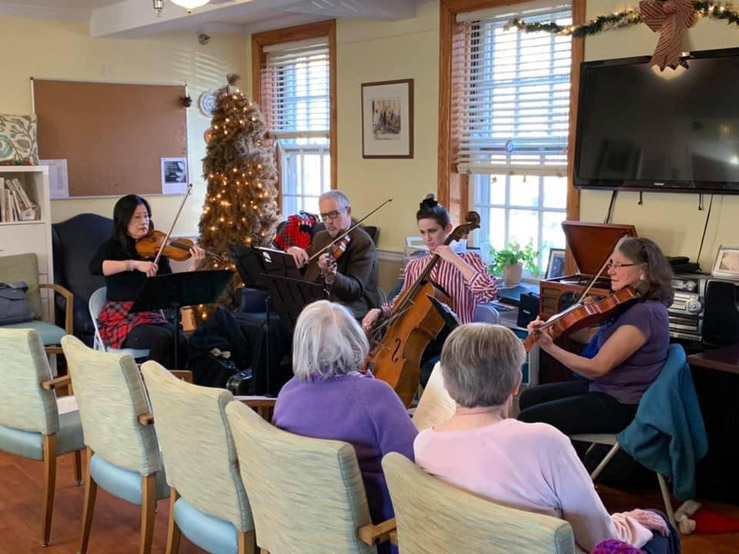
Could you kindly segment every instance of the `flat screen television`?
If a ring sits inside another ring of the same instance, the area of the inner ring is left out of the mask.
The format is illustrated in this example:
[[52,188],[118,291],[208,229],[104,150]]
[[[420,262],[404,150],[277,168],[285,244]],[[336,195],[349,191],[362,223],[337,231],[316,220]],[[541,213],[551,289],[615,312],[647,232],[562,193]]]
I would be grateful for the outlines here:
[[691,53],[686,59],[690,68],[662,72],[648,66],[649,57],[590,62],[584,63],[581,71],[575,157],[575,185],[580,188],[601,189],[739,194],[739,48]]

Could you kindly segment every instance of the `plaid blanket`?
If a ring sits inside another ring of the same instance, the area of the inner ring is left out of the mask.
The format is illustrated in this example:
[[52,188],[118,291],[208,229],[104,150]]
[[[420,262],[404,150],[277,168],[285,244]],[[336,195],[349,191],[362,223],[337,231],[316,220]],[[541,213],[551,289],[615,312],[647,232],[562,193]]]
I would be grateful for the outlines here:
[[106,346],[117,349],[121,348],[131,330],[140,325],[150,325],[163,324],[167,322],[160,310],[129,313],[134,301],[106,301],[98,318],[99,332],[102,340]]

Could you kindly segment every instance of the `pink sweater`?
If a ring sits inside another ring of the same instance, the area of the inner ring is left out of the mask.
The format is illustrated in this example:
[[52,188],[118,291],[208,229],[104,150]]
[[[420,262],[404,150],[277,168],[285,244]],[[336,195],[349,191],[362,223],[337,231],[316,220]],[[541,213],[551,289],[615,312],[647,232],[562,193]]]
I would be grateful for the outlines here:
[[514,419],[508,419],[498,423],[475,429],[455,431],[437,431],[429,429],[419,434],[414,443],[415,461],[429,473],[449,483],[510,507],[564,519],[572,525],[576,546],[588,552],[603,540],[618,539],[639,548],[652,538],[652,532],[624,513],[609,515],[597,494],[590,478],[567,437],[549,424],[520,422]]

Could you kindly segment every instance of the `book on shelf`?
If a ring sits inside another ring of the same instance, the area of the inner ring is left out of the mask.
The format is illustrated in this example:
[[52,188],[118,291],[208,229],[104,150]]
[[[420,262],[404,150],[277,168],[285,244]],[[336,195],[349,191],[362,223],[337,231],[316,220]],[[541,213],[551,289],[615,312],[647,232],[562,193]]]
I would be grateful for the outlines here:
[[0,178],[0,221],[5,222],[33,221],[40,219],[40,213],[39,206],[34,203],[30,198],[19,180],[14,178]]

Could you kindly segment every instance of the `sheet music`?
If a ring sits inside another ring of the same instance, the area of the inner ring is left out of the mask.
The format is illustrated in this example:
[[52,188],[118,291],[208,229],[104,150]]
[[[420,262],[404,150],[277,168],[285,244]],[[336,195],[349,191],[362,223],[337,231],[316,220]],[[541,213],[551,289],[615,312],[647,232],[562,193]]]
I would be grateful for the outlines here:
[[443,384],[441,368],[438,362],[434,368],[422,395],[413,417],[413,421],[419,432],[449,420],[456,410],[456,403],[448,394]]

